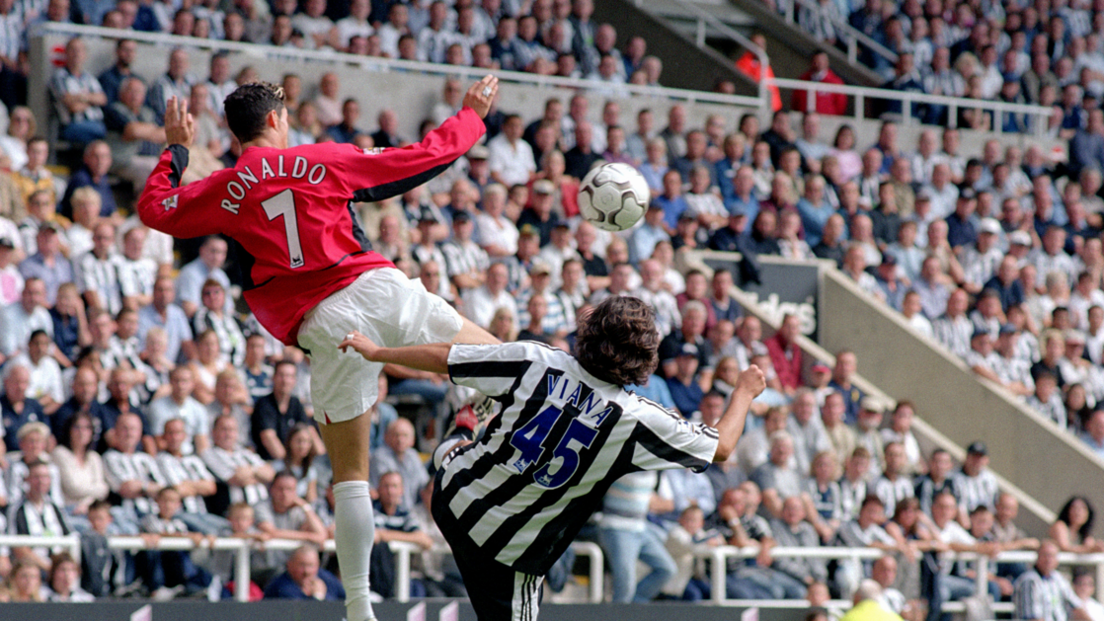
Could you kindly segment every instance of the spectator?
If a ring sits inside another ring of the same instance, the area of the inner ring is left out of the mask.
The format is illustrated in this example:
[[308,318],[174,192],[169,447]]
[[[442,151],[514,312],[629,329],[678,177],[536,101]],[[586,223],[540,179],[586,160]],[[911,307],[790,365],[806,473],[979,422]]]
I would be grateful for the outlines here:
[[[74,281],[72,265],[62,251],[61,232],[59,226],[51,222],[45,222],[39,228],[36,235],[36,252],[23,261],[18,268],[25,281],[36,279],[45,285],[45,301],[52,306],[56,301],[56,293],[61,284]],[[48,332],[52,334],[52,324]]]
[[[424,550],[432,548],[433,542],[429,535],[422,531],[408,507],[403,504],[402,499],[406,488],[401,474],[393,471],[383,473],[379,480],[378,488],[379,496],[373,503],[377,543],[388,543],[392,541],[399,541],[416,544]],[[394,575],[392,571],[394,564],[390,549],[387,545],[375,545],[372,550],[371,574],[373,578],[372,590],[387,598],[393,597],[395,593]],[[416,596],[420,590],[424,595],[421,585],[412,582],[411,586]]]
[[[103,461],[95,450],[94,429],[94,418],[84,411],[78,411],[69,418],[61,429],[61,440],[51,454],[52,460],[57,465],[60,478],[60,486],[67,514],[77,521],[83,523],[93,503],[107,498],[109,491]],[[81,371],[92,372],[82,368],[77,374]],[[86,376],[82,381],[90,379]]]
[[800,334],[800,320],[796,315],[786,314],[783,318],[779,330],[770,338],[764,342],[770,355],[772,362],[784,391],[791,395],[803,384],[801,376],[803,365],[803,358],[801,349],[797,344],[797,338]]
[[47,416],[52,416],[58,409],[64,399],[61,370],[56,360],[48,355],[53,342],[44,330],[36,330],[30,336],[25,352],[12,357],[8,364],[23,366],[30,372],[29,383],[25,391],[25,395],[36,400],[42,408],[43,413]]
[[[326,530],[310,503],[296,494],[297,481],[294,475],[286,471],[277,474],[273,480],[269,491],[270,499],[256,506],[257,527],[272,538],[296,540],[321,545],[326,537]],[[267,566],[273,568],[283,565],[291,555],[289,553],[269,550]]]
[[151,304],[143,307],[139,311],[139,340],[145,340],[148,333],[155,327],[163,330],[167,339],[164,355],[170,363],[174,363],[180,359],[181,355],[189,359],[194,358],[195,348],[191,328],[185,313],[180,307],[173,304],[176,294],[173,280],[169,278],[159,278],[155,282]]
[[967,448],[967,455],[960,471],[956,476],[955,484],[959,492],[961,501],[968,512],[979,506],[993,507],[995,502],[998,489],[996,478],[988,468],[989,459],[986,445],[980,441],[974,441]]
[[215,478],[197,454],[184,454],[183,450],[187,437],[184,420],[175,417],[164,424],[164,431],[159,439],[163,449],[157,456],[158,467],[168,484],[174,487],[181,498],[184,510],[178,516],[193,531],[211,535],[216,534],[227,525],[224,519],[214,513],[209,514],[206,499],[212,499],[217,491]]
[[[3,377],[4,393],[0,398],[0,411],[4,425],[4,435],[6,451],[16,451],[19,447],[16,433],[21,431],[27,423],[39,423],[46,420],[46,416],[41,406],[36,400],[26,397],[27,390],[30,384],[30,371],[26,366],[19,364],[7,364],[3,370]],[[47,427],[46,436],[50,435]]]
[[115,513],[120,529],[137,533],[139,518],[154,511],[153,499],[166,482],[152,455],[137,450],[142,440],[142,421],[136,413],[128,412],[119,415],[110,438],[111,448],[105,452],[103,458],[107,481],[111,491],[122,498],[120,509]]
[[[10,534],[21,535],[64,536],[70,534],[71,529],[63,509],[51,499],[50,492],[55,483],[53,478],[56,474],[56,467],[41,458],[29,465],[27,472],[27,483],[26,494],[21,500],[12,502],[8,512]],[[49,551],[45,548],[14,547],[11,553],[17,564],[26,563],[48,572],[51,567]]]
[[893,513],[896,513],[897,503],[914,496],[913,483],[907,472],[908,465],[906,452],[903,444],[896,442],[887,442],[884,448],[884,469],[879,478],[873,481],[872,491],[882,500],[885,507],[891,508]]
[[231,504],[244,502],[254,506],[268,498],[268,487],[275,475],[273,468],[255,453],[242,447],[239,442],[239,429],[237,421],[232,415],[220,415],[215,420],[212,434],[213,446],[201,454],[203,462],[219,481],[227,485]]
[[166,106],[170,98],[175,97],[180,101],[186,101],[192,86],[196,83],[195,77],[188,72],[190,63],[188,51],[182,47],[171,50],[167,72],[154,81],[149,90],[146,100],[147,106],[154,111],[158,125],[163,125]]
[[[783,503],[781,517],[771,520],[771,530],[778,545],[789,547],[817,548],[821,545],[816,530],[806,521],[805,502],[799,497],[788,497]],[[816,582],[825,582],[828,577],[827,563],[824,559],[802,558],[779,558],[774,561],[772,568],[788,577],[798,581],[807,587]]]
[[[177,301],[189,318],[193,317],[200,307],[203,285],[209,279],[214,279],[220,282],[227,291],[230,287],[229,279],[223,268],[228,250],[227,241],[212,235],[204,241],[199,250],[199,257],[182,267],[177,279]],[[226,299],[225,310],[230,313],[233,309],[232,300]]]
[[147,90],[143,82],[135,76],[124,80],[120,87],[118,100],[110,104],[105,113],[105,122],[108,130],[107,139],[112,151],[112,173],[120,176],[134,184],[136,191],[140,191],[157,162],[159,146],[165,142],[164,128],[159,124],[156,114],[145,102]]
[[793,452],[793,440],[784,429],[772,433],[768,438],[770,445],[769,459],[753,471],[749,477],[762,489],[762,501],[768,515],[781,518],[784,501],[792,497],[802,498],[805,476],[794,468],[792,460]]
[[[810,98],[808,91],[794,90],[792,97],[791,109],[802,112],[813,112],[826,115],[844,115],[847,107],[847,94],[815,91]],[[818,50],[813,53],[811,65],[799,78],[799,80],[841,85],[845,82],[831,69],[827,52]]]
[[[259,400],[255,404],[252,416],[252,437],[253,443],[262,459],[283,459],[286,455],[285,442],[289,431],[297,423],[311,424],[302,404],[294,394],[297,378],[297,367],[292,361],[284,360],[276,364],[273,379],[273,392]],[[324,454],[320,438],[315,437],[314,441],[318,454]]]
[[[195,565],[192,561],[190,551],[176,551],[144,550],[138,558],[144,569],[143,581],[151,591],[151,598],[160,601],[170,599],[181,593],[193,594],[206,591],[210,600],[215,601],[221,594],[221,585],[206,570]],[[181,507],[181,495],[174,487],[166,486],[157,493],[157,513],[147,515],[141,520],[143,538],[147,544],[155,544],[163,537],[182,537],[190,539],[195,548],[199,548],[205,540],[202,534],[190,531],[186,523],[177,517]]]
[[42,583],[42,569],[30,561],[16,561],[11,568],[8,581],[11,586],[11,590],[8,594],[11,602],[45,602]]
[[1053,541],[1046,541],[1040,546],[1036,562],[1033,568],[1017,579],[1014,585],[1013,599],[1015,606],[1015,616],[1020,619],[1066,621],[1072,613],[1073,618],[1085,619],[1089,618],[1081,600],[1072,589],[1065,577],[1057,571],[1059,547]]
[[1059,513],[1057,520],[1051,525],[1049,533],[1051,538],[1061,551],[1080,553],[1087,553],[1104,550],[1104,546],[1091,535],[1095,512],[1087,499],[1082,496],[1073,496],[1064,504]]
[[66,552],[51,556],[51,568],[49,572],[49,593],[48,600],[52,602],[86,603],[94,601],[95,597],[81,588],[81,570],[77,562]]
[[724,544],[724,538],[714,529],[705,530],[703,512],[699,507],[689,506],[681,513],[678,524],[672,527],[665,544],[666,551],[675,562],[676,572],[661,590],[666,595],[687,601],[701,601],[709,598],[711,591],[710,585],[699,577],[694,570],[694,552],[702,546],[714,547]]
[[291,553],[286,562],[286,571],[272,580],[265,589],[264,599],[333,600],[342,600],[346,597],[343,586],[336,576],[320,567],[318,548],[313,544],[305,543]]
[[[889,535],[881,525],[884,521],[884,507],[882,501],[875,495],[871,494],[864,498],[855,518],[843,524],[838,535],[840,544],[849,547],[870,547],[889,552],[901,551],[909,549],[907,544],[899,542]],[[863,575],[868,575],[871,563],[867,561],[863,567],[853,562],[845,562],[838,568],[836,578],[842,593],[853,592]]]
[[510,114],[505,121],[501,135],[497,136],[487,144],[490,152],[488,161],[490,166],[492,179],[508,187],[517,184],[526,184],[531,181],[536,171],[536,164],[531,147],[521,139],[524,128],[520,116]]
[[84,65],[87,58],[87,50],[85,42],[77,36],[67,42],[65,48],[65,65],[56,70],[50,82],[50,91],[55,104],[55,110],[61,124],[60,138],[82,146],[104,138],[106,133],[104,123],[103,108],[108,102],[99,81],[92,75],[84,70]]
[[409,510],[415,505],[419,496],[419,491],[428,481],[425,467],[414,448],[415,438],[415,431],[412,424],[406,419],[400,418],[391,423],[387,428],[384,440],[385,446],[371,454],[372,487],[378,487],[382,475],[389,472],[397,472],[402,475],[404,487],[400,503]]
[[[598,531],[599,541],[610,562],[614,588],[613,602],[647,602],[654,599],[666,582],[675,574],[676,568],[674,561],[663,546],[662,540],[655,531],[656,527],[646,519],[658,482],[656,472],[643,472],[628,475],[616,481],[604,497],[602,516]],[[636,571],[638,562],[644,562],[652,571],[637,582]]]
[[195,383],[194,375],[190,368],[181,365],[170,372],[171,394],[152,401],[149,407],[149,419],[152,432],[157,435],[163,434],[166,425],[170,420],[179,419],[185,423],[185,437],[182,450],[185,454],[200,454],[209,447],[209,423],[206,409],[192,397]]

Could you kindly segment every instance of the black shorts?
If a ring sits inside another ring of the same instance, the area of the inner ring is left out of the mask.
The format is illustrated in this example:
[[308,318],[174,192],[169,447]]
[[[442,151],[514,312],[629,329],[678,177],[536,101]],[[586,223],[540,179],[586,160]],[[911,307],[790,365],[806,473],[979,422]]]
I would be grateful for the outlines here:
[[[448,509],[434,499],[432,505],[434,517],[451,548],[456,563],[479,621],[536,621],[543,590],[544,577],[520,572],[498,561],[475,545],[466,533],[457,533],[448,515],[438,516],[441,512],[448,514]],[[440,489],[438,476],[436,489]]]

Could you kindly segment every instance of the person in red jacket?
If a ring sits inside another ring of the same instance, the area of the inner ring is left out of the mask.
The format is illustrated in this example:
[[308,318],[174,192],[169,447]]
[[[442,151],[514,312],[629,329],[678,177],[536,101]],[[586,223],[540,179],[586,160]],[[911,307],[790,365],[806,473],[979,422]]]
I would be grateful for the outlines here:
[[792,394],[803,385],[802,376],[803,352],[795,341],[800,333],[800,320],[796,315],[786,314],[778,331],[770,338],[764,342],[784,392]]
[[374,532],[368,474],[371,416],[363,416],[376,402],[381,364],[369,362],[354,352],[345,354],[337,348],[346,335],[357,331],[396,347],[430,342],[495,343],[499,342],[400,271],[388,260],[372,250],[352,210],[352,202],[373,202],[399,195],[430,180],[470,149],[485,133],[483,121],[497,92],[497,79],[489,75],[468,90],[461,110],[418,143],[400,149],[361,149],[349,144],[305,145],[288,149],[288,123],[282,87],[262,82],[244,84],[225,99],[226,121],[243,148],[236,166],[180,187],[196,128],[185,101],[169,100],[165,123],[167,146],[147,183],[138,203],[139,218],[149,227],[181,238],[224,234],[241,245],[239,260],[247,269],[244,297],[261,324],[284,343],[301,347],[311,354],[313,406],[334,471],[336,545],[345,588],[348,621],[374,619],[369,597],[368,573]]
[[[748,49],[735,63],[736,69],[757,83],[761,80],[761,70],[759,57],[755,50]],[[777,111],[782,109],[782,102],[779,89],[775,84],[771,84],[767,87],[771,97],[771,111]],[[751,36],[751,42],[765,52],[766,48],[766,39],[764,35],[757,33]],[[772,67],[768,64],[765,69],[764,75],[766,79],[774,79],[775,75]]]
[[[794,90],[792,97],[792,110],[802,112],[816,112],[823,115],[842,115],[846,113],[848,98],[846,94],[815,91],[813,100],[809,102],[808,91],[802,90]],[[817,51],[812,58],[812,66],[800,76],[801,80],[830,84],[843,85],[844,81],[831,70],[828,55],[825,51]]]

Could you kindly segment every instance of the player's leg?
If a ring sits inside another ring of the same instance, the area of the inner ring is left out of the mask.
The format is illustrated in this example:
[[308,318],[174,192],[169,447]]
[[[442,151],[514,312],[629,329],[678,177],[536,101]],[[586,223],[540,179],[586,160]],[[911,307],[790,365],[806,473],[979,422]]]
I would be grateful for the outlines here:
[[321,436],[326,446],[333,472],[335,507],[335,542],[342,579],[346,592],[347,621],[362,621],[374,618],[369,595],[369,569],[375,532],[373,508],[368,481],[369,471],[370,415],[365,414],[346,421],[320,425]]
[[315,416],[332,465],[335,503],[335,545],[346,595],[346,617],[348,621],[364,621],[375,618],[370,601],[369,572],[375,532],[373,508],[369,490],[369,452],[372,418],[366,414],[378,397],[378,377],[383,365],[370,363],[354,352],[341,352],[337,347],[349,330],[357,330],[374,339],[382,338],[373,322],[362,316],[361,310],[369,306],[357,295],[357,283],[330,296],[308,314],[299,333],[299,343],[311,351],[312,374],[311,387]]

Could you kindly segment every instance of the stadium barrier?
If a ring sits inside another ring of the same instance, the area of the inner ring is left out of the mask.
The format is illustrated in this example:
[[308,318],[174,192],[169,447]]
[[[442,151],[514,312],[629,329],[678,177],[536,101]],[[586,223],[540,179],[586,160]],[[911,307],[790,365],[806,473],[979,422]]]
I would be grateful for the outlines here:
[[900,102],[902,123],[908,124],[915,120],[912,115],[912,104],[932,104],[947,107],[948,127],[956,127],[959,108],[978,109],[993,112],[993,134],[1003,134],[1001,118],[1003,113],[1022,115],[1027,118],[1035,138],[1044,137],[1048,119],[1054,111],[1050,107],[1028,104],[1010,103],[997,100],[986,100],[961,97],[952,97],[889,89],[823,83],[781,78],[766,81],[784,89],[809,92],[807,99],[815,108],[816,92],[840,93],[854,99],[853,115],[856,120],[865,119],[866,99]]
[[[732,559],[753,559],[761,552],[758,547],[739,547],[726,545],[713,547],[699,546],[695,551],[695,557],[709,561],[709,576],[712,592],[712,602],[721,605],[755,606],[760,607],[789,607],[795,600],[736,600],[726,598],[727,560]],[[857,562],[877,559],[887,554],[883,550],[871,548],[816,547],[812,548],[778,546],[771,549],[771,557],[804,558],[828,560],[849,560]],[[1030,551],[1007,551],[991,557],[971,552],[946,552],[944,558],[957,561],[967,561],[975,572],[975,582],[978,593],[986,593],[989,578],[988,567],[991,561],[1006,563],[1034,563],[1037,553]],[[1104,553],[1083,554],[1059,553],[1059,564],[1063,566],[1094,566],[1098,583],[1104,579]],[[946,602],[943,606],[944,612],[959,612],[965,609],[961,602]],[[1013,607],[1010,602],[992,604],[994,612],[1013,612]],[[1097,592],[1098,601],[1104,601],[1104,588]],[[848,605],[848,601],[836,600],[833,605]]]
[[[235,583],[234,599],[243,602],[248,601],[250,579],[250,554],[255,551],[293,551],[305,542],[285,539],[273,539],[263,542],[231,537],[220,537],[210,541],[204,540],[197,547],[190,538],[178,537],[161,537],[154,545],[139,536],[112,536],[107,538],[109,548],[134,552],[145,550],[169,550],[182,551],[200,549],[219,551],[233,551],[235,555],[233,579]],[[80,536],[75,533],[67,536],[0,535],[0,547],[48,547],[55,551],[64,550],[79,562],[81,550]],[[600,546],[591,542],[573,542],[572,549],[577,555],[589,558],[588,603],[599,603],[603,602],[604,570],[604,556]],[[410,601],[411,556],[424,550],[414,543],[392,541],[387,543],[395,558],[396,601],[405,602]],[[322,547],[324,552],[335,552],[335,540],[327,539]],[[434,552],[450,554],[448,547],[435,547]]]
[[[180,537],[163,537],[153,544],[138,536],[108,536],[109,548],[134,552],[144,550],[178,550],[209,549],[235,552],[234,578],[235,584],[234,600],[248,602],[250,575],[250,552],[262,550],[292,551],[302,545],[302,541],[275,539],[262,543],[240,538],[216,538],[212,542],[204,541],[197,547],[191,539]],[[808,605],[802,600],[736,600],[726,598],[727,560],[732,559],[751,559],[758,555],[759,547],[714,546],[697,546],[694,556],[709,562],[708,574],[712,591],[712,603],[717,605],[771,608],[802,608]],[[771,549],[771,557],[862,561],[879,559],[887,553],[881,550],[870,548],[818,547],[812,548],[779,546]],[[946,559],[968,562],[975,571],[975,579],[979,593],[986,592],[989,562],[1032,564],[1037,554],[1031,551],[1007,551],[993,557],[970,552],[945,552]],[[81,549],[79,535],[73,534],[66,536],[0,535],[0,547],[46,547],[65,550],[79,562]],[[576,541],[571,546],[577,555],[587,557],[589,562],[588,604],[603,603],[604,555],[597,543]],[[395,556],[396,578],[396,601],[402,603],[410,601],[411,555],[422,552],[420,546],[406,542],[388,542],[389,547]],[[1059,563],[1063,566],[1094,566],[1097,583],[1104,584],[1104,553],[1081,554],[1059,553]],[[948,602],[943,605],[946,612],[957,612],[963,610],[962,602]],[[1011,603],[995,603],[992,609],[997,612],[1012,612]],[[335,552],[333,539],[326,541],[322,548],[325,552]],[[835,599],[831,605],[846,608],[847,602]],[[1104,602],[1104,588],[1097,591],[1097,599]],[[435,552],[450,553],[449,548],[438,547]]]

